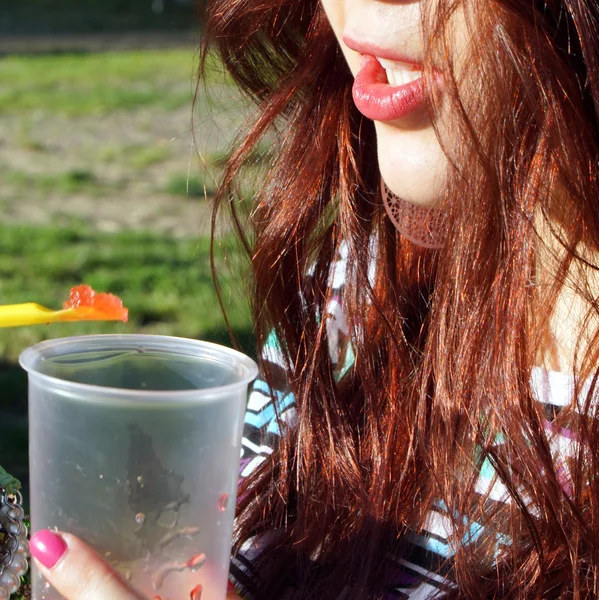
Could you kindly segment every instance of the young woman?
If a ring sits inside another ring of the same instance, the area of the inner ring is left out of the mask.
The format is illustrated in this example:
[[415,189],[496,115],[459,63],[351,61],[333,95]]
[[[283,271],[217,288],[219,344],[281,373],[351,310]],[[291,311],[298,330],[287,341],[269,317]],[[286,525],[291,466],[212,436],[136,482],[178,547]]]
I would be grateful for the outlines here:
[[[210,0],[206,46],[213,43],[236,82],[257,102],[258,110],[227,167],[218,199],[230,206],[253,263],[255,320],[266,382],[253,392],[271,400],[250,402],[231,580],[242,595],[253,599],[488,598],[587,598],[599,595],[599,420],[597,416],[599,253],[599,7],[595,0],[268,0]],[[69,600],[110,600],[138,598],[111,571],[70,536],[51,538],[32,540],[32,553],[52,567],[44,572]],[[272,147],[271,162],[245,221],[239,209],[236,176],[261,139]]]

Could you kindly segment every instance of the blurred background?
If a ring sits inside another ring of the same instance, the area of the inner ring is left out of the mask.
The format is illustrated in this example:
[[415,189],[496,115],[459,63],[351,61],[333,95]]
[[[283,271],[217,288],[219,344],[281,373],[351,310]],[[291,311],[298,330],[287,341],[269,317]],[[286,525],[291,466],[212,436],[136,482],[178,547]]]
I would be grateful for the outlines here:
[[[203,84],[196,90],[197,50],[201,34],[201,15],[193,0],[0,0],[0,304],[34,301],[58,309],[74,285],[85,282],[98,290],[119,294],[130,309],[129,324],[73,324],[0,330],[0,464],[25,483],[27,478],[26,377],[16,362],[25,347],[44,339],[85,333],[145,332],[205,339],[231,345],[212,283],[209,260],[210,200],[234,135],[246,115],[244,103],[214,57],[208,62],[208,95]],[[254,352],[245,291],[245,265],[225,222],[219,224],[217,263],[231,324],[246,353]],[[248,181],[262,168],[259,152],[248,171]]]

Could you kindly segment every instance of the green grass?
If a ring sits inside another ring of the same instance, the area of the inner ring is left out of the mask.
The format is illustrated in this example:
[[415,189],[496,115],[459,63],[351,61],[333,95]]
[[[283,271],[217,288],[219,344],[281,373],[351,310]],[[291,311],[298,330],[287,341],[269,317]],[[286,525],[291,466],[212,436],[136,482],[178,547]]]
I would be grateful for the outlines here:
[[172,150],[168,145],[161,144],[147,146],[140,144],[126,144],[122,145],[112,144],[108,144],[99,148],[97,152],[97,159],[101,162],[110,164],[121,163],[132,169],[145,169],[162,163],[168,160],[172,155]]
[[213,195],[215,190],[214,185],[208,178],[204,178],[194,174],[172,174],[169,179],[165,187],[166,192],[173,195],[184,196],[192,198],[204,198]]
[[[264,143],[253,148],[245,163],[245,167],[258,167],[268,165],[272,157],[271,149]],[[209,153],[206,157],[206,162],[209,167],[216,168],[221,168],[225,166],[230,156],[230,150],[220,150]]]
[[[27,345],[47,338],[96,332],[143,332],[176,335],[195,338],[226,339],[224,320],[218,307],[209,266],[208,238],[177,239],[163,235],[135,231],[106,234],[73,227],[60,228],[54,227],[0,226],[0,304],[34,301],[52,307],[59,307],[68,294],[70,287],[79,283],[88,283],[98,290],[112,292],[121,296],[130,310],[130,319],[128,324],[101,323],[65,324],[0,330],[0,355],[13,362]],[[229,304],[228,309],[232,326],[243,335],[249,331],[250,325],[242,282],[246,279],[238,276],[244,265],[232,239],[224,239],[220,246],[218,265]]]
[[170,157],[171,153],[170,148],[163,146],[151,146],[147,147],[138,145],[129,147],[128,152],[128,164],[135,169],[145,169],[159,164],[164,162]]
[[[168,110],[191,104],[196,81],[197,59],[189,49],[160,49],[162,50],[125,51],[90,54],[72,54],[28,56],[8,56],[0,59],[0,114],[18,115],[36,111],[76,117],[87,115],[105,115],[113,111],[128,111],[146,107],[157,107]],[[217,61],[210,60],[207,74],[211,81],[227,81]]]
[[2,176],[5,182],[10,184],[23,193],[30,193],[34,191],[45,193],[73,194],[82,192],[93,193],[100,193],[103,189],[107,187],[107,184],[97,179],[93,172],[86,169],[74,169],[55,174],[41,174],[27,173],[20,171],[11,169],[4,171]]

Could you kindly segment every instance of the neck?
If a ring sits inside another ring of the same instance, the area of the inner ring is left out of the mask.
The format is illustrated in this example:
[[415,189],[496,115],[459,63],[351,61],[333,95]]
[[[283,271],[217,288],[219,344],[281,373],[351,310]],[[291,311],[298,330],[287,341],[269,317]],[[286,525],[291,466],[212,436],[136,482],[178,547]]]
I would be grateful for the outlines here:
[[[567,373],[572,373],[581,368],[583,360],[591,348],[595,333],[599,328],[599,319],[594,306],[595,299],[599,297],[599,276],[593,265],[599,266],[599,253],[581,240],[574,248],[575,253],[583,259],[571,258],[571,252],[559,242],[558,236],[565,236],[565,232],[556,219],[549,222],[537,223],[539,238],[536,266],[536,285],[538,292],[534,323],[546,325],[539,341],[536,361],[538,365],[551,370]],[[547,319],[547,305],[553,305],[549,319]]]

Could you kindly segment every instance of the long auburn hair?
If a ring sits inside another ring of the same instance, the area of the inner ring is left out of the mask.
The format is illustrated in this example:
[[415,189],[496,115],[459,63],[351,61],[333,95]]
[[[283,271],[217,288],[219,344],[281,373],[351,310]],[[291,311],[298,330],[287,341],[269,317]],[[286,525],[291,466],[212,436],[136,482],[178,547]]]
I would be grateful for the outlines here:
[[[351,75],[318,0],[208,0],[203,58],[214,47],[237,84],[258,106],[227,163],[214,208],[227,207],[253,267],[253,312],[259,351],[273,329],[288,361],[287,383],[297,398],[297,424],[285,430],[277,450],[240,486],[236,545],[276,529],[277,535],[257,560],[256,598],[282,598],[289,580],[296,588],[287,598],[316,599],[380,597],[382,553],[401,555],[408,532],[421,531],[432,504],[442,502],[454,526],[451,540],[455,553],[446,569],[457,586],[449,595],[461,598],[581,598],[599,596],[599,422],[595,397],[599,343],[595,323],[599,308],[593,292],[594,257],[599,250],[599,4],[594,0],[442,0],[422,10],[426,50],[446,77],[445,94],[431,103],[432,123],[448,101],[452,120],[451,144],[437,131],[451,166],[443,197],[449,224],[445,248],[436,252],[415,247],[394,231],[381,206],[373,124],[356,111],[351,98]],[[562,292],[572,289],[588,311],[575,362],[577,402],[550,416],[531,393],[531,370],[548,344],[548,322]],[[325,318],[332,266],[342,244],[347,249],[347,282],[343,300],[356,362],[344,377],[337,381],[329,353]],[[269,167],[247,213],[240,211],[239,173],[262,139],[272,147]],[[450,59],[451,21],[461,9],[472,34],[466,91]],[[484,461],[488,461],[507,490],[506,502],[494,503],[474,488]],[[575,436],[574,452],[563,469],[553,456],[551,432],[565,429]],[[484,526],[473,543],[466,543],[472,521]],[[276,388],[277,376],[265,363],[263,375]]]

